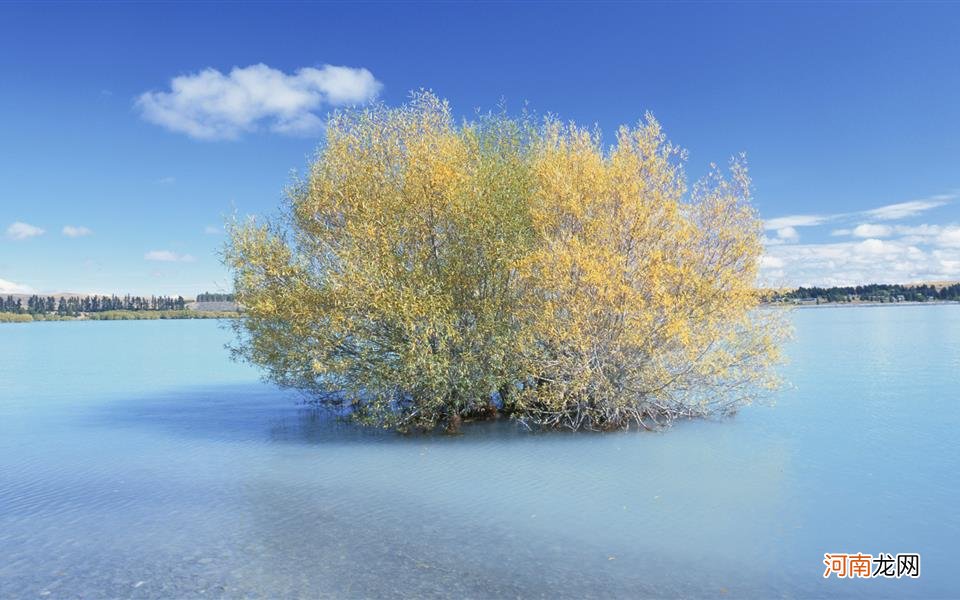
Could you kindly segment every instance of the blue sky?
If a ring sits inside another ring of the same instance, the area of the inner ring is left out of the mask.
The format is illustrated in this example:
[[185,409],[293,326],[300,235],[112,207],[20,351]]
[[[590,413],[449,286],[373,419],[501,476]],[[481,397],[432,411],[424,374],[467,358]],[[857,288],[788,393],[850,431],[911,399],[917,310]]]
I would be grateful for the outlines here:
[[678,4],[269,4],[107,4],[1,4],[0,18],[0,291],[57,291],[180,294],[228,290],[231,284],[216,255],[224,240],[219,228],[227,214],[274,213],[293,170],[302,170],[320,142],[318,124],[331,107],[378,98],[388,104],[402,103],[411,89],[428,88],[449,99],[459,115],[494,107],[500,100],[602,127],[607,132],[652,110],[673,141],[690,150],[688,173],[693,178],[738,152],[747,152],[755,185],[755,204],[769,227],[762,271],[766,283],[798,285],[960,278],[960,3]]

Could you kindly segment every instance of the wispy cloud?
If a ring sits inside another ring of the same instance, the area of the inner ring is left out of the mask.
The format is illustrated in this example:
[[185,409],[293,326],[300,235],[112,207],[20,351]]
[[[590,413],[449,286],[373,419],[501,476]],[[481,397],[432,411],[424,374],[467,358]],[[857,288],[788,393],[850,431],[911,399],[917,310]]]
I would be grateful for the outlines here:
[[[789,227],[815,227],[829,222],[841,220],[850,222],[857,219],[896,220],[918,215],[924,212],[947,204],[958,196],[956,194],[941,194],[924,199],[891,204],[872,209],[850,213],[799,215],[791,215],[764,220],[764,229],[769,230],[777,230]],[[834,230],[833,235],[857,235],[855,229],[847,228]],[[879,227],[869,224],[863,224],[864,227]]]
[[869,217],[881,220],[896,220],[914,216],[931,209],[943,206],[957,196],[953,194],[935,196],[928,199],[911,201],[892,204],[866,211],[863,214]]
[[18,284],[4,279],[0,279],[0,294],[25,294],[32,293],[35,291],[29,286]]
[[159,262],[195,262],[195,258],[191,255],[187,254],[181,254],[167,250],[153,250],[148,252],[144,255],[145,260]]
[[223,231],[220,227],[212,225],[208,225],[204,227],[204,233],[208,235],[218,235],[223,233]]
[[67,237],[74,238],[88,236],[93,234],[92,230],[84,226],[65,225],[62,229],[62,234]]
[[23,240],[42,235],[45,233],[45,230],[39,227],[22,222],[17,221],[8,226],[6,233],[7,237],[14,240]]
[[175,77],[171,81],[169,91],[150,91],[141,95],[136,103],[144,119],[171,130],[202,140],[238,139],[243,133],[263,128],[282,134],[315,135],[322,127],[322,119],[315,113],[323,107],[365,103],[374,100],[383,86],[368,69],[326,65],[319,68],[306,67],[290,75],[261,63],[245,67],[234,67],[227,75],[211,67],[198,73]]
[[768,230],[778,230],[786,228],[807,227],[820,225],[835,217],[828,215],[791,215],[764,220],[764,228]]
[[175,183],[176,179],[171,176],[167,176],[161,178],[156,181],[157,184],[164,185],[171,185]]

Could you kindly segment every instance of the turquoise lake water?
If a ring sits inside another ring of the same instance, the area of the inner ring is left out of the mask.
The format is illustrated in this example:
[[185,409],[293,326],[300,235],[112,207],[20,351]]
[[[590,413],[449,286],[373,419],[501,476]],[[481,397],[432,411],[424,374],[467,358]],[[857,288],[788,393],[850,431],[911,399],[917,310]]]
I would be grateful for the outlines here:
[[[404,437],[338,425],[298,403],[300,397],[260,382],[255,368],[231,362],[224,347],[231,334],[214,321],[61,322],[0,325],[0,597],[455,597],[926,597],[960,597],[958,567],[960,468],[960,305],[795,310],[796,332],[783,373],[793,386],[777,394],[774,406],[751,406],[730,420],[682,423],[663,433],[527,434],[508,423],[468,426],[461,437]],[[921,553],[920,579],[823,580],[823,552]]]

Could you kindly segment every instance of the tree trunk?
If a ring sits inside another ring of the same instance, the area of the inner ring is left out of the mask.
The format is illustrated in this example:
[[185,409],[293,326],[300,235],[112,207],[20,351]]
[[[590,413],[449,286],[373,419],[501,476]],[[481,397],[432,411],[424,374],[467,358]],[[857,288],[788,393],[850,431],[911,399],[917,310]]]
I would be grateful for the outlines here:
[[453,413],[449,418],[445,429],[445,433],[450,435],[459,434],[462,423],[462,419],[459,413]]

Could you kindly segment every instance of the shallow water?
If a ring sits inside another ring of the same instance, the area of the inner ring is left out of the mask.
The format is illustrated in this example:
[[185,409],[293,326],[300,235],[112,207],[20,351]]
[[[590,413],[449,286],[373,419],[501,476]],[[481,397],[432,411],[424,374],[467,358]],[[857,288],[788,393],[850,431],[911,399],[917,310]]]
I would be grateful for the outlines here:
[[[212,321],[61,322],[0,325],[0,597],[196,597],[200,596],[419,597],[888,597],[959,597],[953,554],[960,536],[957,507],[960,478],[956,433],[960,420],[960,306],[797,309],[789,364],[782,370],[794,387],[777,394],[775,406],[754,406],[723,422],[685,422],[664,433],[527,434],[508,423],[470,425],[461,437],[404,437],[339,425],[298,403],[298,396],[261,383],[254,368],[230,362],[224,347],[231,334]],[[920,579],[823,580],[823,552],[921,552]]]

